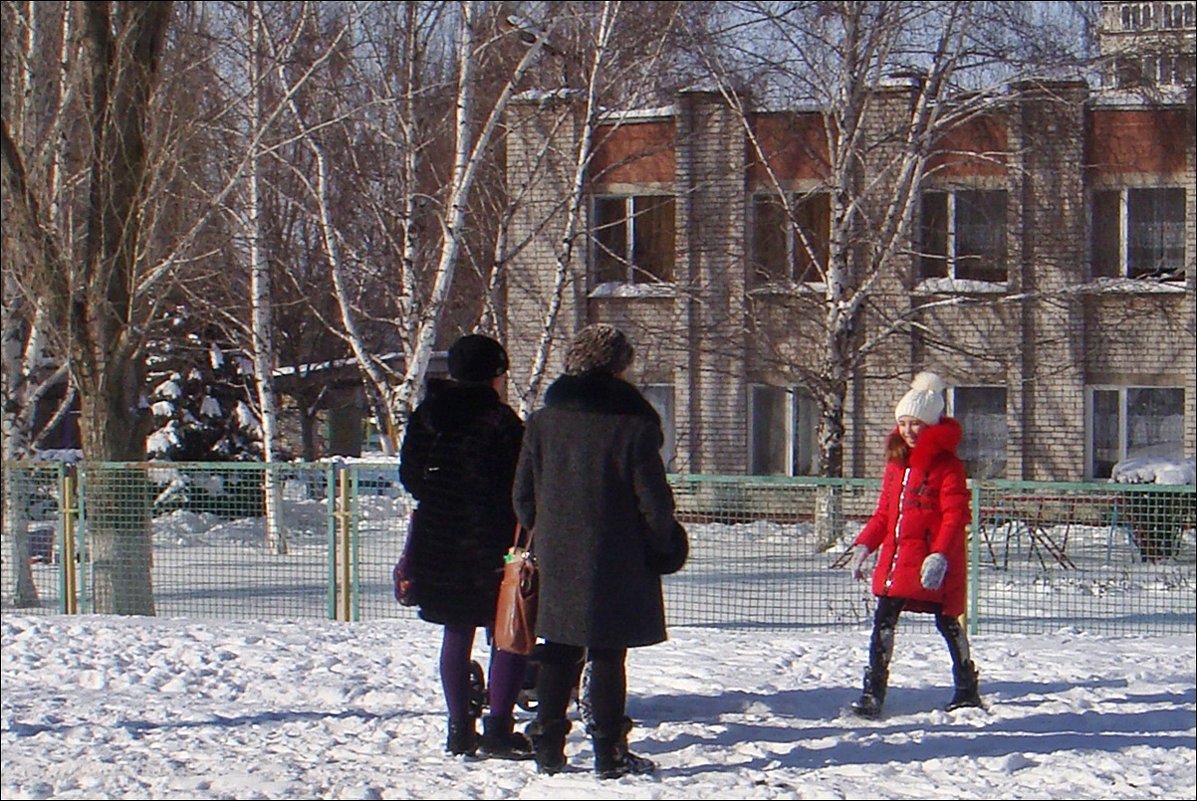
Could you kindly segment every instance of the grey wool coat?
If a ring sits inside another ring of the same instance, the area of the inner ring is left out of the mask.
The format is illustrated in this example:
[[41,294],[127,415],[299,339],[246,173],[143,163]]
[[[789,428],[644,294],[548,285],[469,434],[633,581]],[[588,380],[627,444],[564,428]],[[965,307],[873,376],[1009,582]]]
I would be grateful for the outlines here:
[[650,570],[646,561],[648,549],[666,552],[674,523],[674,500],[659,453],[662,437],[660,417],[632,384],[607,374],[559,377],[545,393],[545,406],[529,417],[513,488],[514,507],[521,524],[534,532],[534,550],[541,566],[537,634],[551,642],[594,648],[636,647],[661,642],[667,637],[660,577]]

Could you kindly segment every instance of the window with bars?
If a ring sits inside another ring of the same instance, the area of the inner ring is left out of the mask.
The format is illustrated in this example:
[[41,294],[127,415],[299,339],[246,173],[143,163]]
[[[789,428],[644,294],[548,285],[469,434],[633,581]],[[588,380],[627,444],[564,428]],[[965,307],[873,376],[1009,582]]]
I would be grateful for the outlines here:
[[1183,456],[1184,416],[1184,389],[1168,387],[1129,387],[1090,387],[1089,392],[1088,417],[1088,478],[1108,478],[1119,461],[1132,458],[1160,457],[1179,458]]
[[800,194],[790,193],[785,198],[789,206],[776,194],[758,194],[752,198],[751,277],[754,284],[785,282],[816,282],[822,280],[828,261],[830,233],[830,198],[826,193]]
[[1006,222],[1007,192],[1003,189],[986,190],[927,191],[923,193],[921,205],[921,238],[920,245],[922,273],[923,278],[952,278],[1001,283],[1007,281],[1007,227]]
[[1176,187],[1160,188],[1127,188],[1095,191],[1093,197],[1091,211],[1091,264],[1093,278],[1151,276],[1180,279],[1184,278],[1185,246],[1185,189]]
[[675,234],[675,201],[671,195],[598,195],[593,198],[592,231],[592,261],[595,283],[668,283],[674,280],[676,239]]

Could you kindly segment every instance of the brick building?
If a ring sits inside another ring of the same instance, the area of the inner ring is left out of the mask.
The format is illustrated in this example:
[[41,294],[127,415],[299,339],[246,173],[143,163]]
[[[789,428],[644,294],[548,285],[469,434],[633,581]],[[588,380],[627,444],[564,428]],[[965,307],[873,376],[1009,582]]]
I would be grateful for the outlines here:
[[[848,380],[843,468],[845,476],[877,476],[894,405],[914,371],[933,368],[951,385],[947,404],[967,430],[962,454],[972,476],[1065,481],[1106,477],[1115,462],[1130,455],[1193,455],[1197,391],[1194,288],[1195,210],[1194,100],[1191,86],[1176,100],[1094,92],[1082,81],[1013,86],[1008,105],[953,130],[918,196],[909,241],[879,280],[875,310],[865,315],[863,337],[888,325],[887,308],[911,319],[860,362]],[[666,428],[665,457],[677,472],[800,475],[814,472],[817,411],[807,379],[819,353],[821,302],[812,261],[824,257],[829,202],[820,165],[822,120],[817,111],[753,114],[747,119],[754,136],[771,143],[766,160],[795,205],[779,216],[775,187],[749,143],[742,118],[715,92],[691,91],[666,108],[621,115],[597,137],[587,190],[585,247],[573,260],[556,333],[559,343],[588,322],[609,322],[627,330],[638,348],[632,376],[662,413]],[[531,242],[509,266],[506,340],[513,359],[514,387],[526,380],[554,279],[561,229],[541,224],[559,214],[573,179],[568,156],[578,146],[581,124],[553,125],[562,100],[524,98],[510,113],[508,179],[529,193],[512,233]],[[878,102],[900,111],[914,92],[907,81],[878,89]],[[532,163],[547,156],[565,158],[558,170],[537,171]],[[887,147],[885,113],[877,115],[875,148]],[[550,356],[549,376],[560,370],[561,347]]]

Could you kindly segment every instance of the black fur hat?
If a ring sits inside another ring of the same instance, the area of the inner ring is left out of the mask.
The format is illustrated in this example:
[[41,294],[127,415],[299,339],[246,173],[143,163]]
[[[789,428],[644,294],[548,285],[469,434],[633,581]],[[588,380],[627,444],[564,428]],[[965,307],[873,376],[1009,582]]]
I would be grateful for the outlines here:
[[472,334],[460,337],[449,349],[447,359],[450,376],[459,382],[472,383],[485,383],[507,372],[509,365],[508,356],[504,348],[495,340],[483,335]]
[[625,336],[619,329],[607,324],[592,324],[580,330],[569,346],[565,356],[565,372],[570,375],[579,375],[601,373],[615,375],[623,371],[631,364],[634,354],[633,348]]

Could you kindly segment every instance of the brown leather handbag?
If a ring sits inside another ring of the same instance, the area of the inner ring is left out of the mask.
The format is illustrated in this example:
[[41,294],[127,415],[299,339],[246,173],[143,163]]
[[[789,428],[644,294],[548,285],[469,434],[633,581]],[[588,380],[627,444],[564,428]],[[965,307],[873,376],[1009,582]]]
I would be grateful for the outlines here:
[[522,527],[517,524],[513,544],[505,556],[503,572],[498,598],[494,631],[495,646],[507,652],[525,655],[531,654],[536,642],[536,622],[538,598],[538,565],[531,549],[533,533],[529,532],[525,543],[521,544]]

